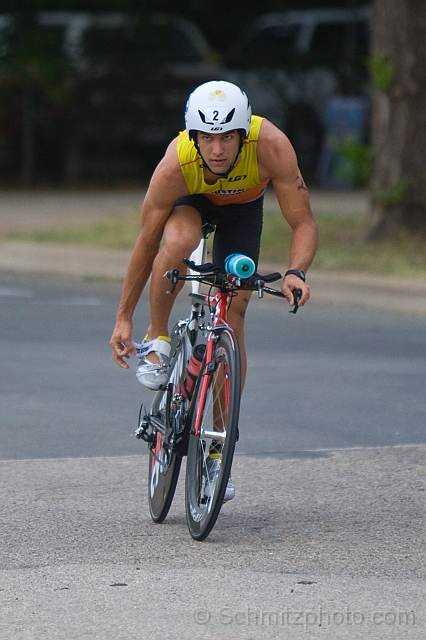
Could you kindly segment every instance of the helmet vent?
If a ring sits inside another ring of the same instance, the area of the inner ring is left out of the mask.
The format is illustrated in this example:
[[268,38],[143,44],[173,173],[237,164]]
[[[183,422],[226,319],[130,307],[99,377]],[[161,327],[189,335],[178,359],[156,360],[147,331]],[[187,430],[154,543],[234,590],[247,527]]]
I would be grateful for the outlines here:
[[235,108],[233,108],[228,114],[225,120],[225,123],[229,123],[232,119],[234,115],[235,111]]

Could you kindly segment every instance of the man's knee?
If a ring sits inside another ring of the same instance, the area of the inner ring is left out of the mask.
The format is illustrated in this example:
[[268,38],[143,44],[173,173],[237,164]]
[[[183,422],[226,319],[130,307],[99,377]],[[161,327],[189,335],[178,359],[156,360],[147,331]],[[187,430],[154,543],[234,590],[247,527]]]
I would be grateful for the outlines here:
[[195,250],[199,243],[202,235],[201,226],[201,219],[199,213],[194,209],[190,207],[177,207],[172,212],[165,226],[164,233],[164,245],[168,251],[175,252],[184,250],[186,255],[191,253]]

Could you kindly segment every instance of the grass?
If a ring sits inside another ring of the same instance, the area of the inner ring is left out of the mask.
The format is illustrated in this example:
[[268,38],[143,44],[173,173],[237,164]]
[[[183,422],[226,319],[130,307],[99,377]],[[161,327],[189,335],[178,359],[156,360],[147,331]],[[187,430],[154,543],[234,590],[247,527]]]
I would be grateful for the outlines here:
[[[367,243],[362,241],[366,226],[365,216],[354,215],[318,214],[316,217],[320,228],[320,247],[313,265],[313,269],[326,271],[355,272],[404,278],[426,278],[426,239],[402,234],[392,239]],[[75,227],[47,231],[13,232],[4,235],[3,239],[67,245],[75,245],[98,248],[130,251],[133,247],[140,228],[140,213],[136,211],[122,216],[108,217],[101,221]],[[266,211],[261,256],[262,262],[285,264],[287,259],[291,233],[281,214],[278,212]]]
[[106,249],[129,250],[133,248],[140,226],[140,211],[119,216],[109,216],[100,221],[64,228],[29,232],[15,231],[4,234],[3,239],[12,240],[65,245],[74,245]]
[[[320,231],[320,246],[313,264],[313,269],[327,271],[351,272],[403,278],[408,278],[426,279],[426,239],[401,233],[396,238],[365,243],[363,239],[367,228],[367,221],[364,215],[355,215],[317,214],[316,218]],[[290,233],[279,212],[269,212],[265,217],[265,228],[262,246],[262,260],[270,262],[285,262],[288,252]]]

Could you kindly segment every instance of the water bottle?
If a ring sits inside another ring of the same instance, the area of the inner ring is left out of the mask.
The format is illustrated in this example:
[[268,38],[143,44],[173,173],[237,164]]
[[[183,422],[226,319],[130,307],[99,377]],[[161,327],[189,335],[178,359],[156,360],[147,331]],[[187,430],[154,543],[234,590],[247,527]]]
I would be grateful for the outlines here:
[[183,384],[182,395],[188,400],[190,400],[192,396],[197,378],[201,369],[202,362],[206,348],[206,344],[200,344],[195,346],[189,361]]
[[241,254],[230,254],[225,260],[225,271],[234,275],[240,278],[249,278],[254,274],[255,270],[255,264],[253,260],[249,257],[245,255]]

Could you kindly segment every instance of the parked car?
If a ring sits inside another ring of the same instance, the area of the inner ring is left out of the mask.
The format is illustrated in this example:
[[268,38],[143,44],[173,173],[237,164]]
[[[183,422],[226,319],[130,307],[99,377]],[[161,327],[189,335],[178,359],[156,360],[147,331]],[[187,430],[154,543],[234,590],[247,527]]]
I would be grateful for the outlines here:
[[368,75],[365,63],[369,50],[369,22],[371,14],[370,5],[353,8],[327,8],[265,13],[259,16],[244,28],[227,54],[228,79],[244,86],[248,94],[255,112],[268,118],[288,134],[296,149],[302,169],[308,174],[314,174],[324,134],[324,112],[327,104],[334,95],[341,93],[359,96],[368,96]]

